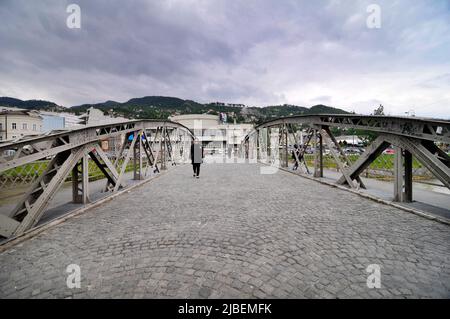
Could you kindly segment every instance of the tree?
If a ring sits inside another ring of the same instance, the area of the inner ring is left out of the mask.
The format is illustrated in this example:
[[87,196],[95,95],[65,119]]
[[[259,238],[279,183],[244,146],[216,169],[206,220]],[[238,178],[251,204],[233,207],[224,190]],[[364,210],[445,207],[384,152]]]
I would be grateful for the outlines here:
[[385,115],[384,110],[384,106],[381,104],[374,110],[372,115],[377,115],[382,116],[380,115]]

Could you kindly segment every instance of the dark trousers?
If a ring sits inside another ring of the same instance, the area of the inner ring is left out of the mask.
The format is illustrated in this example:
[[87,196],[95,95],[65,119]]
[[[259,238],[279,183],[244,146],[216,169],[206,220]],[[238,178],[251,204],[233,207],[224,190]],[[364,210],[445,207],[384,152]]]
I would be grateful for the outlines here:
[[195,175],[198,176],[199,176],[200,172],[200,165],[202,164],[198,163],[194,163],[192,164],[193,166],[193,170]]

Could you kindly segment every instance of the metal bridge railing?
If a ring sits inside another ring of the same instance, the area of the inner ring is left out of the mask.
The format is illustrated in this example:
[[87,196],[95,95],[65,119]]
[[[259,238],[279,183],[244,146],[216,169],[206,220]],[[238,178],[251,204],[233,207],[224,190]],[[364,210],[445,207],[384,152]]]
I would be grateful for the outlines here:
[[[257,159],[272,165],[278,165],[282,167],[288,167],[290,161],[298,162],[300,170],[307,174],[312,174],[316,177],[323,177],[323,169],[331,167],[339,171],[343,175],[337,180],[337,184],[345,184],[352,188],[366,188],[360,177],[370,174],[379,176],[383,175],[394,180],[394,197],[396,201],[407,202],[412,201],[412,180],[436,178],[444,187],[450,188],[450,156],[439,145],[450,145],[450,121],[445,120],[404,117],[348,115],[308,115],[276,119],[259,125],[244,139],[243,146],[246,158]],[[354,129],[370,133],[374,139],[365,148],[363,153],[356,156],[348,155],[337,141],[332,131],[337,128],[343,130]],[[394,154],[387,156],[383,152],[392,146],[394,147]],[[299,146],[297,150],[293,152],[292,147],[295,143]]]
[[69,181],[72,185],[72,199],[74,203],[86,204],[90,201],[89,182],[101,178],[105,179],[104,193],[112,194],[127,186],[126,174],[132,172],[133,180],[142,180],[156,174],[172,165],[187,162],[189,158],[190,144],[194,137],[192,132],[181,124],[169,121],[142,120],[87,127],[29,138],[13,142],[0,144],[0,191],[5,195],[9,189],[22,187],[21,196],[13,209],[6,214],[0,214],[0,236],[6,238],[20,235],[38,223],[49,204],[63,184]]

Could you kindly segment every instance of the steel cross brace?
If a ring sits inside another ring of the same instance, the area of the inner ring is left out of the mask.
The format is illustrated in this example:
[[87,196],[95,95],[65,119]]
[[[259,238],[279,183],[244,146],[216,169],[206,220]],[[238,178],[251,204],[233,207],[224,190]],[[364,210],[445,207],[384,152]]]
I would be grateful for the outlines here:
[[313,133],[308,130],[308,134],[307,141],[305,144],[301,145],[301,149],[300,147],[300,143],[299,145],[297,137],[295,134],[295,132],[292,132],[294,139],[295,144],[297,144],[300,149],[298,155],[296,151],[294,151],[294,155],[296,163],[300,164],[303,163],[307,174],[310,174],[310,172],[305,159],[304,160],[304,155],[312,137]]
[[[347,183],[351,188],[366,188],[360,177],[361,176],[356,176],[355,180],[357,181],[358,185],[354,184],[352,179],[348,173],[346,169],[352,165],[350,161],[331,132],[329,127],[323,127],[322,130],[325,133],[321,135],[325,138],[325,140],[327,145],[330,150],[334,159]],[[333,148],[333,144],[337,150],[338,154]],[[342,162],[339,156],[339,154],[344,161]]]
[[345,175],[341,176],[336,183],[341,185],[347,182],[346,176],[352,180],[357,179],[362,172],[380,155],[381,155],[384,150],[390,146],[390,143],[386,142],[385,137],[380,135],[367,147],[363,154],[361,154],[357,161],[356,161],[349,167],[343,169],[343,173],[345,170]]
[[79,161],[85,156],[86,146],[81,147],[60,153],[53,158],[44,172],[35,182],[26,194],[22,198],[19,203],[9,215],[5,216],[0,219],[0,235],[7,237],[13,235],[17,236],[34,226],[39,220],[43,214],[45,209],[69,174]]

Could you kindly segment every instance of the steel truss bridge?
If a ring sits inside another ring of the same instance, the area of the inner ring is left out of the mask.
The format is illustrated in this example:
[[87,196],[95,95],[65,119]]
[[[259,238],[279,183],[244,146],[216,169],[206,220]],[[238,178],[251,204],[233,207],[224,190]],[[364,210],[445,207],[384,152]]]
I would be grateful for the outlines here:
[[[112,194],[126,186],[125,173],[132,166],[133,180],[142,180],[155,173],[165,169],[170,165],[175,165],[189,160],[190,145],[194,137],[193,133],[186,127],[178,123],[158,120],[136,120],[104,125],[92,126],[29,138],[24,138],[16,142],[0,144],[0,174],[12,169],[35,162],[39,160],[48,159],[48,164],[42,172],[30,185],[13,210],[6,215],[0,214],[0,237],[15,237],[22,234],[37,224],[49,203],[69,176],[72,184],[72,199],[74,203],[85,204],[89,202],[89,174],[88,161],[93,162],[106,178],[104,191]],[[103,151],[101,143],[115,138],[119,139],[121,145],[117,153],[112,156]]]
[[[46,159],[46,166],[33,181],[12,210],[6,215],[0,213],[0,236],[6,238],[19,236],[36,225],[63,183],[70,177],[72,185],[72,202],[82,204],[89,203],[89,163],[93,163],[106,179],[103,191],[111,195],[127,186],[126,173],[131,169],[134,180],[144,180],[163,169],[190,160],[190,143],[195,137],[187,127],[175,122],[156,120],[137,120],[105,125],[93,126],[22,139],[18,141],[0,144],[0,174]],[[438,147],[438,143],[450,144],[450,121],[416,118],[350,115],[309,115],[276,119],[257,126],[243,141],[241,152],[247,160],[256,161],[285,168],[289,165],[290,142],[300,145],[298,153],[294,152],[295,159],[306,173],[313,173],[314,177],[322,177],[324,168],[324,153],[326,144],[342,176],[336,182],[354,189],[366,188],[360,177],[361,173],[392,144],[396,149],[394,163],[394,197],[396,201],[412,201],[412,170],[414,157],[436,177],[445,187],[450,188],[450,157]],[[376,133],[376,138],[353,163],[332,134],[333,128],[348,129],[357,129]],[[117,140],[120,146],[115,154],[106,153],[101,146],[103,142]],[[304,155],[310,145],[314,147],[314,167],[309,167]],[[304,136],[299,136],[297,132],[305,132]]]
[[[413,156],[436,177],[446,187],[450,189],[450,157],[435,144],[439,143],[450,144],[450,121],[408,117],[373,116],[351,115],[307,115],[282,118],[269,121],[258,126],[247,135],[243,143],[245,158],[280,167],[288,167],[290,150],[289,141],[299,145],[298,152],[293,152],[296,161],[306,174],[311,174],[315,177],[323,177],[323,170],[324,144],[326,144],[342,176],[335,183],[356,189],[365,187],[359,175],[388,148],[393,145],[395,150],[394,167],[394,201],[403,202],[412,202],[413,162]],[[376,137],[360,156],[357,160],[352,163],[332,133],[333,128],[362,130],[375,133]],[[304,156],[306,151],[310,145],[314,146],[314,152],[313,173],[309,168]],[[300,141],[297,132],[306,132],[303,137]]]

